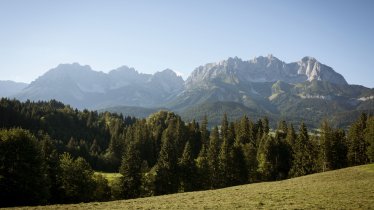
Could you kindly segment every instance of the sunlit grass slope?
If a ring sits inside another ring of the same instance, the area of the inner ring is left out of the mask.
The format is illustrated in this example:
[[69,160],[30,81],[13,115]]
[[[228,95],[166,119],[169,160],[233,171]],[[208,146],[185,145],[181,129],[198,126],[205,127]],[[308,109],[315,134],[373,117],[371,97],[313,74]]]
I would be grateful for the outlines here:
[[56,205],[44,207],[31,207],[29,208],[52,209],[67,209],[74,208],[97,209],[374,209],[374,164],[371,164],[311,175],[282,181],[251,184],[222,189],[196,192],[175,194],[145,198],[98,203],[98,202],[81,204],[65,205]]

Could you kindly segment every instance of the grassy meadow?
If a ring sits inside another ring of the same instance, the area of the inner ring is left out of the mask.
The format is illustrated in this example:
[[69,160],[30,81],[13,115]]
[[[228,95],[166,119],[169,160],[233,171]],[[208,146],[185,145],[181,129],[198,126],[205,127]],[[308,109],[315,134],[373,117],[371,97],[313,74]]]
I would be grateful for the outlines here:
[[120,173],[115,173],[99,172],[95,172],[95,174],[101,175],[108,181],[109,185],[112,185],[116,180],[122,176]]
[[215,190],[202,191],[167,195],[136,199],[105,202],[98,202],[64,205],[57,205],[33,207],[25,207],[22,209],[74,209],[78,208],[89,209],[374,209],[374,164],[360,166],[321,173],[280,181],[259,183],[238,186]]

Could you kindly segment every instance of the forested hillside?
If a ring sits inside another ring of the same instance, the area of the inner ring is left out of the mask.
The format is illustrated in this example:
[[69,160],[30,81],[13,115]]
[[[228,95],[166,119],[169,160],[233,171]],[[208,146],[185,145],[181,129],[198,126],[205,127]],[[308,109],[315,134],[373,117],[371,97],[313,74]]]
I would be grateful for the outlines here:
[[[322,122],[318,134],[309,135],[307,126],[302,122],[296,125],[281,120],[276,128],[270,128],[268,118],[254,119],[243,115],[239,121],[230,122],[223,113],[221,125],[208,129],[209,120],[185,122],[176,114],[166,111],[156,112],[146,119],[136,119],[106,112],[100,113],[85,110],[79,111],[54,100],[47,102],[20,102],[16,100],[0,99],[0,106],[0,206],[15,206],[114,200],[218,188],[263,181],[278,180],[367,163],[374,161],[374,117],[363,113],[347,131],[332,127],[326,121]],[[94,170],[110,172],[120,172],[123,176],[111,186],[102,175],[94,174]]]

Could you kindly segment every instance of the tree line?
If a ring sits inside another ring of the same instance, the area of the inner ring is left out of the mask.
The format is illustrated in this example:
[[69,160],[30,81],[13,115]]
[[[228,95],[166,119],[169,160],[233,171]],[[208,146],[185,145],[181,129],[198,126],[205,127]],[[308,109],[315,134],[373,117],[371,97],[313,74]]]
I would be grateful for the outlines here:
[[[280,180],[335,169],[374,162],[374,117],[363,114],[350,126],[348,131],[331,127],[327,121],[322,122],[318,133],[310,134],[306,125],[302,122],[298,125],[289,124],[285,121],[280,121],[275,129],[271,129],[267,117],[253,121],[246,116],[231,122],[224,114],[220,125],[210,128],[206,117],[200,122],[193,121],[185,123],[176,113],[161,111],[153,114],[146,119],[138,119],[110,113],[99,113],[87,110],[79,111],[54,100],[47,102],[20,102],[16,100],[0,99],[0,206],[39,205],[58,203],[71,203],[133,198],[181,192],[221,188],[230,186],[263,181]],[[110,172],[119,172],[123,175],[111,184],[94,170]]]

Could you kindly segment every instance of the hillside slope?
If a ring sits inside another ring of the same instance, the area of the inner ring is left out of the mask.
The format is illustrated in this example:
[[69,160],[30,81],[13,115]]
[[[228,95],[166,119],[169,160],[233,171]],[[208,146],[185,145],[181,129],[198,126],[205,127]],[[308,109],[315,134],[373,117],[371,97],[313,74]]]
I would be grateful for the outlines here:
[[305,176],[282,181],[251,184],[214,190],[175,194],[162,196],[98,203],[99,202],[82,204],[44,206],[39,209],[66,209],[70,208],[101,209],[327,209],[374,209],[374,164],[371,164]]

